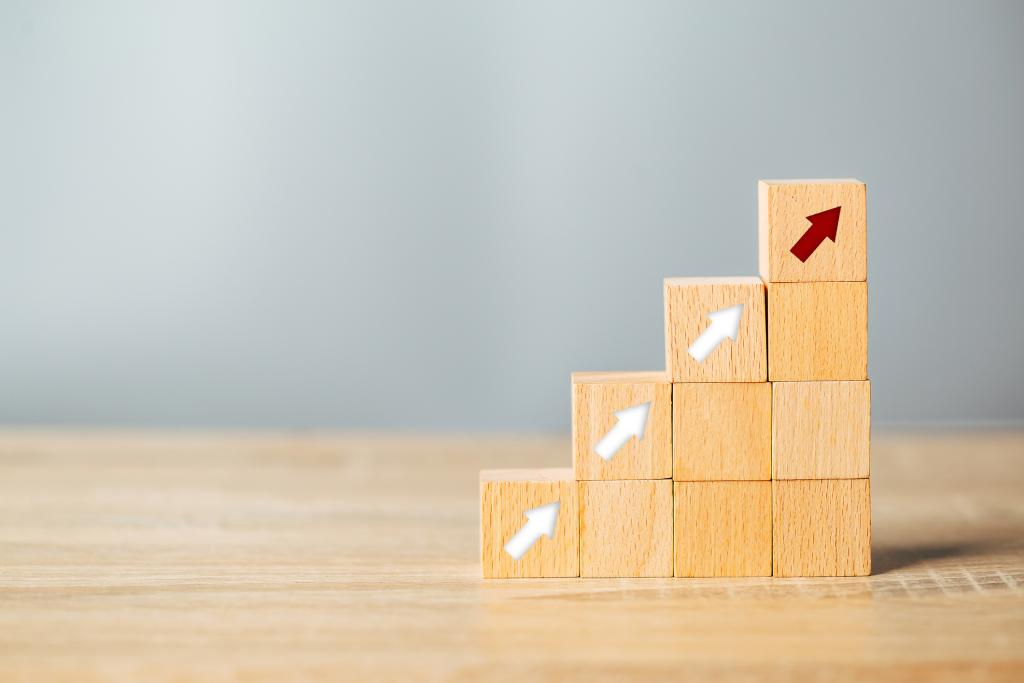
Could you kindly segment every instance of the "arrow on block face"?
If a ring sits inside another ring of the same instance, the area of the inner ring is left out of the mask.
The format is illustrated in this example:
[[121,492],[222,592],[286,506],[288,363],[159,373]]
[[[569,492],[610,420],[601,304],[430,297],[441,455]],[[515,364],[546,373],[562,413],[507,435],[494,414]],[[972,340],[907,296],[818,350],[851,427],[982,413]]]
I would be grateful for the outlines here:
[[625,445],[634,435],[641,440],[644,435],[651,403],[649,402],[616,412],[617,423],[612,429],[608,431],[595,447],[595,452],[606,461],[610,460],[621,447]]
[[725,338],[737,339],[744,304],[737,305],[708,314],[711,323],[707,328],[693,343],[688,349],[688,353],[699,362],[703,362]]
[[515,560],[519,560],[539,539],[542,535],[553,539],[560,505],[559,500],[551,503],[526,511],[527,522],[517,533],[513,535],[505,545],[504,550]]
[[827,238],[834,242],[836,241],[839,218],[841,207],[839,206],[806,217],[812,224],[790,250],[801,262],[805,262]]

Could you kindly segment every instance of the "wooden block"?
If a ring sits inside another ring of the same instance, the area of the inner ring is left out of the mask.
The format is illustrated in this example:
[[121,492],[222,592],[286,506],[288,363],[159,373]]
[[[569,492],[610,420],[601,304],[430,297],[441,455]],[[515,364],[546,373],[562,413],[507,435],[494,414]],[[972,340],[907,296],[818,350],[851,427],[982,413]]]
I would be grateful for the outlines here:
[[[481,558],[484,578],[551,577],[575,577],[579,575],[579,504],[577,485],[569,468],[487,470],[480,472],[481,514]],[[553,537],[542,536],[517,560],[510,556],[503,546],[528,523],[526,512],[557,501],[559,506]]]
[[828,381],[824,382],[777,382],[772,385],[772,470],[774,479],[848,479],[867,478],[870,474],[870,381]]
[[584,577],[670,577],[672,573],[672,531],[673,525],[672,484],[670,480],[628,480],[624,481],[580,481],[580,575]]
[[773,572],[775,576],[792,577],[835,576],[867,576],[871,569],[871,539],[870,483],[868,479],[773,481]]
[[[664,281],[664,297],[666,340],[666,361],[670,379],[674,382],[762,382],[766,380],[765,290],[762,282],[756,277],[704,277],[700,278],[669,278]],[[728,324],[726,309],[742,306],[736,338],[722,338],[719,334]],[[699,349],[706,342],[713,344],[717,339],[721,339],[702,361]],[[714,324],[708,315],[722,313]]]
[[[572,434],[575,479],[580,480],[655,479],[672,478],[672,399],[671,386],[664,372],[579,372],[572,374]],[[643,423],[642,437],[632,433],[635,419],[627,415],[617,417],[616,413],[638,407],[649,403]],[[595,449],[600,443],[605,454],[622,440],[615,438],[620,434],[629,439],[606,460],[597,453]]]
[[863,182],[851,180],[763,180],[759,182],[759,264],[761,277],[768,282],[866,281],[867,272],[866,205],[866,187]]
[[867,380],[867,282],[817,282],[813,283],[772,283],[768,285],[768,373],[770,381],[839,380]]
[[771,480],[771,455],[772,391],[769,382],[755,383],[673,383],[673,478],[677,481]]
[[678,577],[767,576],[772,575],[772,483],[767,481],[674,482],[674,575]]

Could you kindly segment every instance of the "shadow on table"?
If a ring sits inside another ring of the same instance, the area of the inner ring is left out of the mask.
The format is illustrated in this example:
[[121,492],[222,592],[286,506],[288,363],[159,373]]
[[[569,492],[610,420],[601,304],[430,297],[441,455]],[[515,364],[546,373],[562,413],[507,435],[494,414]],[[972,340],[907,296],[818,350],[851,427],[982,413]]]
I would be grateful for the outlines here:
[[875,545],[872,549],[872,574],[878,575],[901,569],[908,568],[934,560],[944,560],[989,554],[1006,548],[1006,541],[994,539],[987,539],[983,541],[968,541],[956,543],[891,546],[883,546]]

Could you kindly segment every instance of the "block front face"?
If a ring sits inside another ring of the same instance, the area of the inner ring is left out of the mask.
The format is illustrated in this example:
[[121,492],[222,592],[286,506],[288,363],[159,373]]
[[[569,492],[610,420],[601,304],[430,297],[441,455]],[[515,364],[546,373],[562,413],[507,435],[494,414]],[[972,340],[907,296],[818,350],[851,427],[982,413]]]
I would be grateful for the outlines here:
[[580,481],[580,575],[585,577],[672,577],[673,518],[672,484],[670,480],[646,481]]
[[768,282],[866,281],[867,270],[866,209],[866,185],[856,180],[795,181],[759,181],[759,263],[761,276]]
[[760,279],[752,277],[726,278],[667,278],[664,283],[666,342],[666,364],[672,382],[762,382],[766,380],[765,288]]
[[[671,386],[664,373],[657,372],[617,373],[573,373],[572,378],[572,434],[575,478],[579,480],[666,479],[671,477],[672,466]],[[640,410],[640,417],[621,411]],[[609,458],[598,455],[598,449]]]
[[773,481],[773,572],[775,576],[791,577],[836,576],[867,576],[871,570],[871,532],[870,487],[868,478],[847,480]]
[[870,470],[870,381],[829,381],[825,382],[777,382],[773,384],[772,435],[772,465],[774,479],[847,479],[868,478]]
[[755,383],[673,383],[673,478],[678,481],[771,480],[772,389],[768,382]]
[[[481,472],[481,559],[484,578],[557,577],[575,577],[579,575],[578,490],[569,468],[523,470],[493,470]],[[552,537],[547,537],[535,528],[544,524],[542,515],[530,520],[525,513],[555,502],[559,503]],[[504,547],[522,531],[517,541],[520,546],[530,545],[519,559],[514,559]]]
[[674,575],[678,577],[766,576],[772,575],[772,483],[768,481],[737,482],[731,481],[710,482],[675,482],[674,509],[675,556]]
[[841,380],[867,380],[867,282],[817,282],[813,283],[772,283],[768,285],[768,372],[770,381]]

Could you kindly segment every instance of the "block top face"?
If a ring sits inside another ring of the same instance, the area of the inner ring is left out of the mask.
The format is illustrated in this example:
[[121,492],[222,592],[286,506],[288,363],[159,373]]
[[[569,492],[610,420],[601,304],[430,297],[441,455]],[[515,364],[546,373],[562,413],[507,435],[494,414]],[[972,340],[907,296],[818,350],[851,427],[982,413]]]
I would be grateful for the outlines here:
[[842,178],[840,179],[763,179],[758,182],[771,186],[813,185],[840,184],[863,184],[862,181],[851,178]]
[[552,482],[573,481],[572,468],[566,468],[500,469],[484,470],[480,471],[480,482]]
[[665,285],[682,286],[694,286],[705,285],[709,286],[722,285],[758,285],[762,284],[762,280],[756,276],[693,276],[691,277],[669,277],[664,279]]
[[627,371],[623,372],[571,372],[571,380],[573,384],[627,384],[650,383],[666,383],[670,381],[667,374],[663,371]]
[[830,180],[761,180],[758,185],[759,205],[759,268],[762,279],[769,282],[867,281],[866,185],[855,179]]
[[764,283],[758,277],[734,277],[708,278],[667,278],[664,282],[664,293],[667,370],[672,382],[764,382],[767,376],[766,297]]

